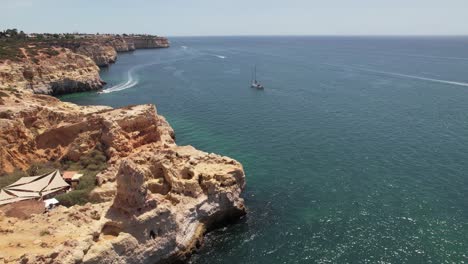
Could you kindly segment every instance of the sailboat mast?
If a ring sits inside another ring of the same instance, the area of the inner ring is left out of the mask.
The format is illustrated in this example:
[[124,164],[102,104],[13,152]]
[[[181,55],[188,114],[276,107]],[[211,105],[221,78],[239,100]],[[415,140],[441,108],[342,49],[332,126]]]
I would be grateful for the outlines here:
[[252,71],[251,74],[251,83],[253,83],[254,77],[254,71]]
[[256,64],[254,67],[254,77],[255,83],[257,81],[256,78]]

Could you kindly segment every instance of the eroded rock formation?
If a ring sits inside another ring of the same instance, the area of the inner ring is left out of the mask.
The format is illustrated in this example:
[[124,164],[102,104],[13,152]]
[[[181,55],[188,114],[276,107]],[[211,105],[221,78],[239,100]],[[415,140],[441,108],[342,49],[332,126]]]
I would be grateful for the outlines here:
[[99,43],[88,43],[79,46],[76,50],[77,53],[84,55],[91,58],[99,67],[103,67],[115,62],[117,58],[117,51],[113,46],[109,45],[102,45]]
[[68,49],[64,48],[51,48],[55,55],[50,55],[50,49],[40,49],[37,55],[33,57],[26,55],[24,61],[11,61],[7,60],[0,63],[0,88],[5,88],[23,91],[27,90],[41,94],[58,94],[101,89],[104,83],[100,78],[99,73],[99,69],[93,61],[88,57],[75,53]]
[[101,89],[105,83],[99,78],[99,67],[105,67],[115,62],[117,58],[117,52],[124,52],[142,48],[169,48],[169,42],[166,38],[153,36],[130,36],[124,37],[113,35],[73,41],[55,41],[34,43],[20,50],[24,56],[22,60],[16,61],[6,60],[0,61],[0,89],[13,89],[23,91],[31,91],[38,94],[50,94],[54,95],[95,90]]
[[124,37],[124,40],[135,48],[137,49],[158,48],[165,48],[169,47],[169,42],[167,38],[161,37],[143,37],[141,36],[137,37],[133,37],[129,36],[131,37]]
[[89,151],[98,145],[102,147],[111,163],[134,152],[136,148],[152,143],[174,144],[174,132],[162,116],[157,115],[153,105],[140,105],[114,109],[107,107],[84,107],[62,102],[55,98],[49,96],[0,90],[0,154],[0,174],[4,172],[10,172],[15,168],[26,169],[32,160],[37,161],[60,160],[65,158],[71,160],[77,160],[82,153]]
[[118,52],[123,52],[132,51],[136,49],[134,43],[130,41],[128,42],[122,37],[117,37],[108,41],[107,43],[113,47]]
[[190,146],[177,146],[174,140],[174,132],[162,116],[157,115],[154,105],[143,105],[114,109],[106,107],[84,107],[62,102],[49,96],[0,90],[0,170],[9,172],[14,168],[26,168],[29,162],[61,158],[73,159],[91,150],[97,145],[101,145],[108,157],[109,168],[97,175],[98,187],[92,191],[92,198],[97,203],[67,208],[61,207],[46,214],[35,215],[29,219],[21,220],[0,216],[0,262],[47,263],[164,263],[187,259],[193,250],[201,245],[203,234],[217,224],[241,217],[245,212],[243,201],[240,196],[245,184],[245,178],[242,165],[233,159],[200,151]]

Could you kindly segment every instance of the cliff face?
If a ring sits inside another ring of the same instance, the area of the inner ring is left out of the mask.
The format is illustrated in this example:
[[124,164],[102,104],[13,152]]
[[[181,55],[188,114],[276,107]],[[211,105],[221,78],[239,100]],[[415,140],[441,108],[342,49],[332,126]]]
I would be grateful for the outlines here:
[[125,52],[132,51],[136,49],[134,43],[130,41],[126,41],[124,38],[120,37],[116,37],[108,41],[107,43],[113,47],[117,52]]
[[[85,143],[92,144],[97,142],[91,140],[96,137],[90,132],[88,133],[83,132],[82,136],[88,136],[89,138],[81,138],[77,137],[77,133],[72,128],[68,128],[67,124],[74,124],[76,129],[86,129],[88,132],[93,123],[84,124],[84,116],[88,114],[109,109],[108,107],[81,107],[76,105],[64,103],[53,97],[41,95],[36,95],[29,92],[13,92],[0,90],[0,175],[6,172],[12,172],[15,168],[24,169],[28,168],[33,161],[39,161],[58,160],[67,156],[73,156],[74,149],[80,148],[84,151],[93,147],[91,146],[86,146]],[[51,131],[56,131],[55,135],[51,134]],[[82,123],[82,128],[77,125]]]
[[76,50],[77,53],[84,55],[91,58],[99,67],[104,67],[110,64],[115,62],[117,58],[117,51],[113,46],[109,45],[102,45],[98,43],[87,43],[82,45],[78,48]]
[[93,61],[88,57],[75,53],[68,49],[64,48],[51,48],[49,49],[39,49],[36,55],[28,55],[24,50],[25,58],[23,61],[6,61],[0,62],[0,89],[16,89],[22,91],[30,91],[41,94],[58,94],[101,89],[104,84],[99,75],[99,69]]
[[[240,217],[246,212],[240,195],[246,183],[242,165],[233,159],[199,151],[190,146],[176,146],[174,132],[162,116],[158,115],[153,105],[143,105],[114,109],[106,107],[84,107],[62,102],[52,97],[24,92],[0,91],[0,170],[9,172],[14,168],[26,168],[30,162],[64,158],[74,160],[91,150],[97,145],[101,145],[109,159],[109,167],[97,176],[98,186],[92,193],[93,200],[98,203],[68,208],[60,207],[46,214],[34,215],[25,221],[0,216],[0,248],[7,249],[0,252],[0,261],[28,263],[163,263],[186,259],[194,249],[200,246],[203,234],[217,224]],[[48,235],[40,234],[47,229]]]
[[134,36],[124,37],[116,36],[114,37],[107,37],[97,38],[93,40],[84,41],[74,50],[78,53],[85,55],[93,59],[98,66],[103,67],[109,66],[112,63],[114,63],[117,57],[117,52],[125,52],[132,51],[136,49],[169,48],[169,42],[167,38],[150,36],[146,37],[142,36]]
[[[105,83],[99,77],[99,67],[105,67],[116,61],[118,52],[132,51],[138,48],[164,48],[169,47],[169,43],[166,38],[150,36],[146,37],[140,36],[129,37],[111,36],[105,36],[77,41],[59,41],[43,43],[38,43],[41,47],[30,46],[21,50],[24,55],[24,59],[20,61],[14,61],[8,60],[0,61],[0,89],[5,88],[31,91],[40,94],[50,94],[55,95],[68,93],[88,91],[101,89]],[[31,49],[35,51],[30,55]]]
[[165,48],[169,47],[169,42],[167,38],[159,37],[126,37],[124,38],[127,43],[133,43],[134,47],[137,49],[158,48]]
[[53,97],[25,93],[1,91],[0,112],[0,153],[0,173],[11,172],[14,168],[27,169],[32,160],[43,161],[67,159],[75,161],[79,159],[80,155],[91,150],[97,145],[103,146],[107,156],[113,162],[132,153],[139,146],[155,142],[170,144],[174,143],[172,130],[163,117],[157,115],[153,105],[143,105],[112,110],[108,107],[82,107],[68,103],[64,103]]

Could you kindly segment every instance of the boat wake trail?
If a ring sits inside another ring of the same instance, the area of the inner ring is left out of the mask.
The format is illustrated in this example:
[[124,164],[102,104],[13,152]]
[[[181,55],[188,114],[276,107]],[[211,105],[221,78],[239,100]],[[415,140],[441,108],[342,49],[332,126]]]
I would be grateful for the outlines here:
[[413,79],[432,82],[440,83],[459,86],[468,87],[468,83],[446,80],[432,78],[421,76],[411,75],[393,72],[382,71],[365,68],[348,66],[331,64],[327,64],[325,65],[336,67],[346,68],[368,72],[386,75],[398,77],[408,78]]
[[[195,50],[188,50],[188,46],[182,46],[182,49],[184,49],[186,54],[182,57],[172,59],[164,60],[160,60],[150,63],[138,65],[133,67],[128,70],[127,75],[127,81],[108,88],[104,89],[99,93],[105,94],[120,91],[136,86],[139,82],[134,75],[137,70],[151,66],[155,65],[159,65],[172,64],[176,62],[183,61],[188,61],[193,60],[202,56],[207,55],[202,53]],[[183,79],[183,71],[175,71],[174,76],[178,78]],[[225,56],[213,54],[212,56],[215,56],[221,59],[225,59]],[[172,65],[164,68],[170,69],[174,68]],[[168,67],[173,67],[169,68]]]
[[441,83],[446,84],[461,86],[468,87],[468,83],[460,82],[445,80],[430,78],[419,76],[403,74],[399,73],[389,72],[369,70],[368,71],[382,74],[393,75],[393,76],[409,78],[421,80],[426,81]]
[[136,67],[130,69],[127,74],[128,76],[128,80],[124,83],[119,84],[106,89],[102,90],[102,93],[109,93],[124,90],[133,87],[138,84],[138,81],[133,79],[133,72]]
[[133,67],[128,70],[127,75],[127,81],[108,88],[104,89],[100,92],[105,94],[123,90],[134,87],[135,86],[140,82],[134,78],[134,73],[139,69],[155,65],[162,65],[179,61],[186,60],[190,60],[195,58],[200,55],[196,55],[198,56],[193,56],[175,59],[164,61],[159,61],[151,63],[139,65]]

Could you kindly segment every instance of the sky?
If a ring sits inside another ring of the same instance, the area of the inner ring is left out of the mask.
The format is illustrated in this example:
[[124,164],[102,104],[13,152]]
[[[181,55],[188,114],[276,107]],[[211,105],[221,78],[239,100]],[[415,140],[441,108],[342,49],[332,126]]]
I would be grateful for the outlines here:
[[28,33],[34,32],[131,33],[143,33],[167,36],[267,35],[468,35],[468,0],[195,0],[113,0],[0,0],[0,30],[8,28],[17,28]]

